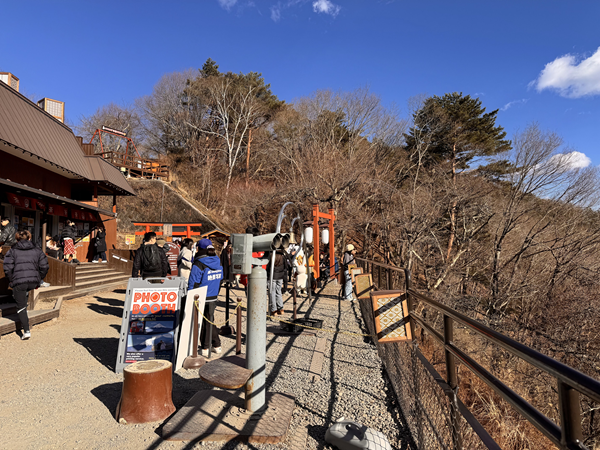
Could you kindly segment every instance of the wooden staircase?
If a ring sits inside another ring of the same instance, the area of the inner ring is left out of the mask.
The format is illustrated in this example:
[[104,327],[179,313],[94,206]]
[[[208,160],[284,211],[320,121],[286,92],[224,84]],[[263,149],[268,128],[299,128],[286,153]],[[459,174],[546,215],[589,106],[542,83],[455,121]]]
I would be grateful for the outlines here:
[[[62,301],[93,294],[97,292],[116,289],[127,284],[130,275],[108,268],[108,263],[82,263],[76,267],[74,286],[51,286],[34,290],[30,294],[28,313],[31,326],[59,317],[60,305]],[[0,299],[0,335],[11,333],[21,328],[18,321],[16,304],[12,300],[12,296]],[[47,308],[52,305],[51,300],[55,300],[53,308]]]

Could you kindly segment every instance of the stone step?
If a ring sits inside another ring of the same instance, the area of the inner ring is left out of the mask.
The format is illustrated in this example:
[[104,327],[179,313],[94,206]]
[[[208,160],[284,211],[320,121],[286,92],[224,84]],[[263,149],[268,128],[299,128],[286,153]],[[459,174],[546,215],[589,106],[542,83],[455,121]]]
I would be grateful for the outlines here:
[[126,283],[130,277],[127,275],[119,273],[118,275],[110,276],[106,278],[87,281],[76,282],[76,290],[82,289],[84,288],[98,286],[120,282]]

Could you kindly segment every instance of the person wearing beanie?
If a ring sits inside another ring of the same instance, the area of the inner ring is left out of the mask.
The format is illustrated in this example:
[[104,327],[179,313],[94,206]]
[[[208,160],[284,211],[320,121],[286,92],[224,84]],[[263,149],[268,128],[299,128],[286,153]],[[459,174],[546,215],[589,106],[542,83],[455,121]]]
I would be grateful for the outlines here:
[[[223,280],[223,269],[219,258],[216,254],[214,247],[209,239],[204,238],[199,241],[197,245],[198,249],[190,274],[188,282],[188,290],[195,289],[203,286],[207,286],[207,294],[203,316],[209,321],[214,323],[214,314],[216,303]],[[216,354],[220,354],[222,350],[219,335],[219,331],[217,327],[203,319],[204,323],[201,329],[200,338],[202,349],[202,356],[208,357],[210,345],[212,349]],[[212,333],[208,330],[212,329]]]
[[353,244],[348,244],[344,253],[342,261],[342,267],[344,271],[345,280],[344,289],[344,300],[350,301],[354,301],[352,290],[352,281],[350,275],[348,266],[355,263],[355,255],[356,251]]

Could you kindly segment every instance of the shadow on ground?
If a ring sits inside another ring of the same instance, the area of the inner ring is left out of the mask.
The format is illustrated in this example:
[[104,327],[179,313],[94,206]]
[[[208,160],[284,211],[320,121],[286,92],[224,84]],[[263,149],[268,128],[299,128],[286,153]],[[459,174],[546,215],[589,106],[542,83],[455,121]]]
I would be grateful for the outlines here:
[[94,358],[104,366],[111,371],[115,371],[115,366],[119,342],[119,338],[74,338],[74,341],[85,348]]
[[112,315],[118,317],[122,317],[123,313],[123,309],[124,301],[110,298],[105,298],[96,296],[95,298],[98,303],[102,303],[104,304],[88,303],[88,308],[95,312],[105,315]]

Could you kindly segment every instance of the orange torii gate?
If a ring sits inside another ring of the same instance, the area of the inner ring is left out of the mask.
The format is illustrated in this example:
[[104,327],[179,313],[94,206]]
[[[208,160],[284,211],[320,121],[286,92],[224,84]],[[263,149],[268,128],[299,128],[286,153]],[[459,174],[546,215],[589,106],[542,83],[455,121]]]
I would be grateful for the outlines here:
[[334,237],[334,228],[335,214],[334,209],[330,208],[328,214],[320,212],[318,203],[317,205],[313,205],[313,211],[314,255],[313,259],[314,261],[314,265],[313,269],[317,280],[320,276],[320,254],[319,250],[320,236],[319,218],[328,219],[329,241],[329,255],[330,277],[335,278],[335,251],[334,246],[335,242]]
[[[185,227],[187,231],[172,231],[170,236],[180,236],[190,238],[193,236],[199,236],[203,235],[199,232],[195,232],[191,231],[191,227],[200,227],[203,225],[200,223],[156,223],[138,222],[134,222],[134,226],[138,226],[145,227],[145,231],[136,231],[135,235],[143,236],[146,233],[151,231],[149,227],[162,227],[164,231],[165,224],[174,227]],[[163,231],[156,231],[157,236],[165,234]]]

